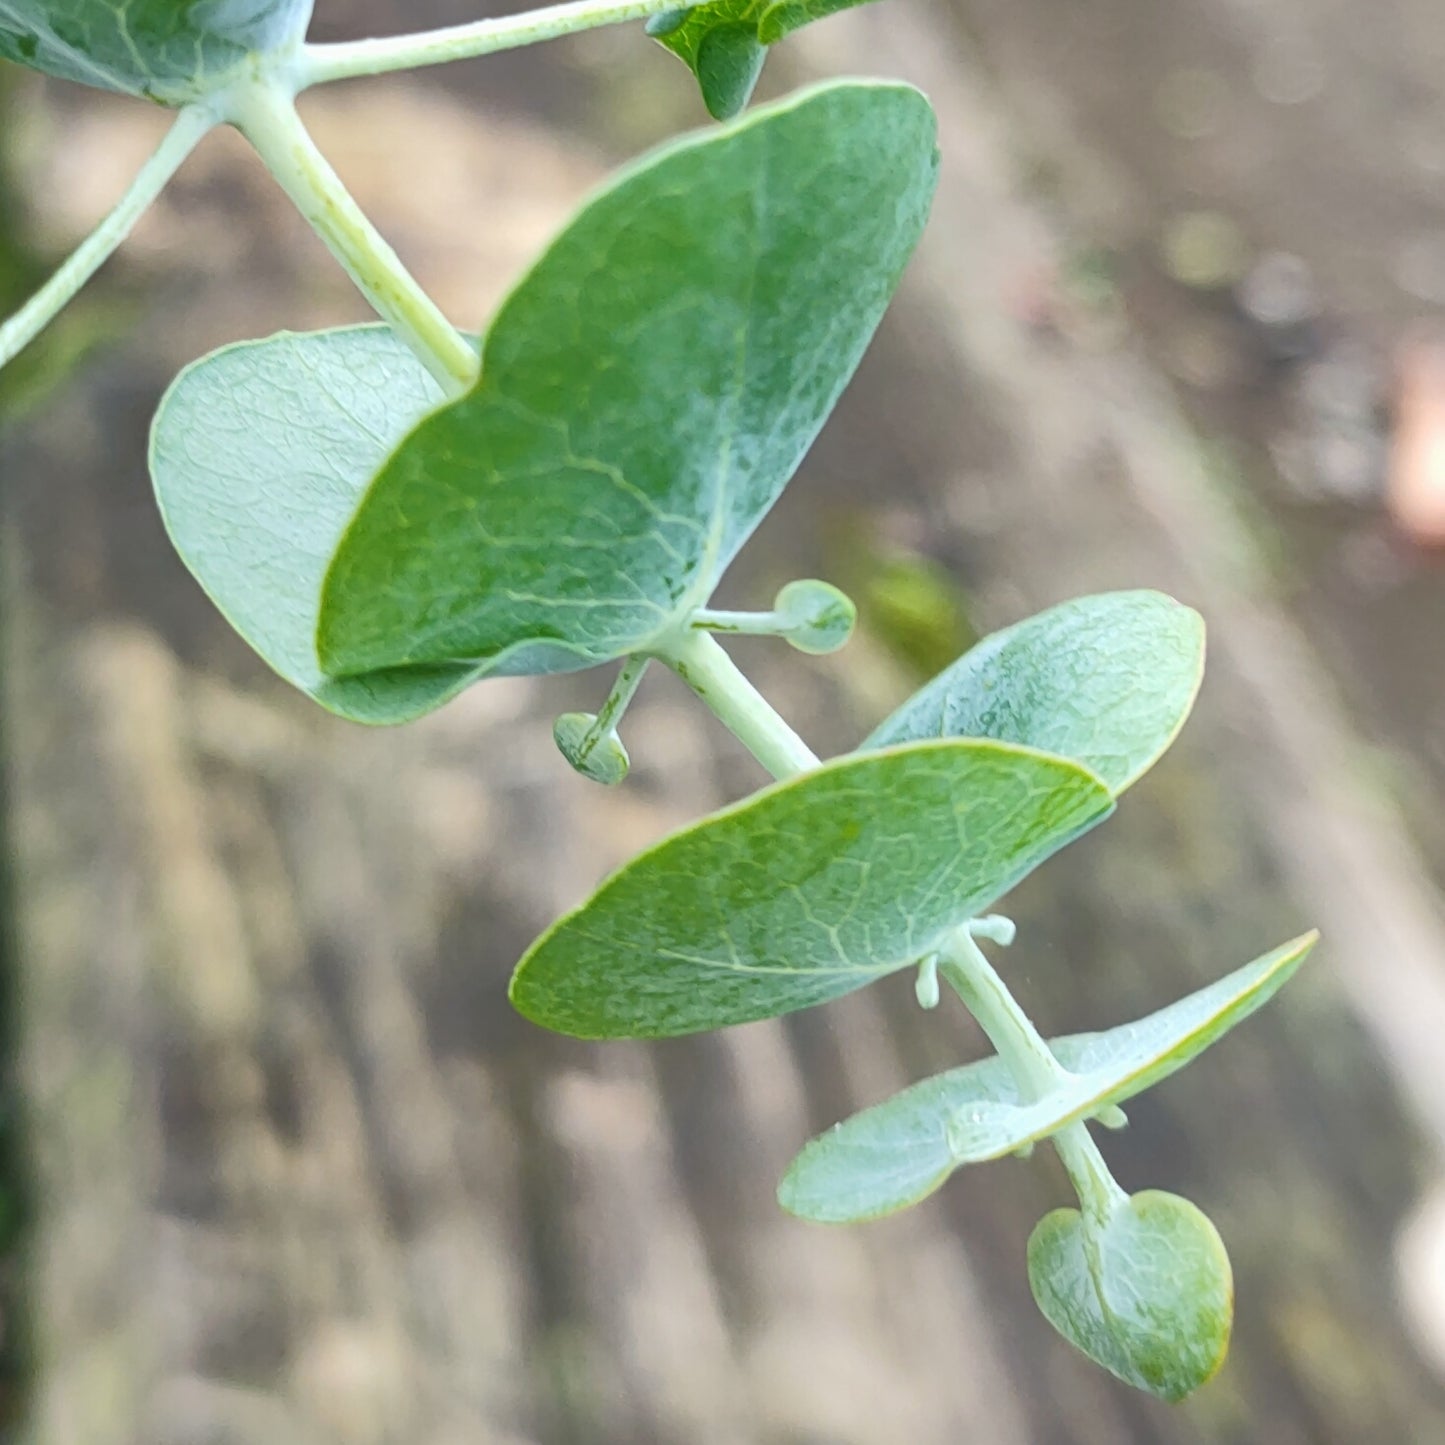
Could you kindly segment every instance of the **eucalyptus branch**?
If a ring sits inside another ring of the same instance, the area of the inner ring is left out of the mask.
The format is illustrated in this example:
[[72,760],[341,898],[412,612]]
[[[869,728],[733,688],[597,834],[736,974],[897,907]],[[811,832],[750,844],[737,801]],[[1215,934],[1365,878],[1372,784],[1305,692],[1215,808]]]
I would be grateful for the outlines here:
[[7,364],[38,336],[120,246],[202,138],[218,124],[219,118],[213,106],[199,102],[180,111],[169,131],[112,211],[69,257],[45,285],[13,316],[0,327],[0,368]]
[[487,19],[409,35],[305,46],[299,63],[298,76],[302,88],[331,82],[447,63],[522,47],[600,27],[649,18],[659,14],[691,8],[699,0],[576,0],[511,16]]
[[671,835],[635,858],[533,944],[514,971],[508,997],[535,1024],[586,1039],[659,1039],[742,1024],[814,1007],[916,965],[920,1003],[934,1007],[945,979],[993,1040],[997,1054],[921,1082],[835,1126],[803,1148],[778,1189],[786,1209],[822,1223],[862,1222],[917,1203],[961,1167],[1021,1153],[1052,1137],[1083,1205],[1046,1214],[1028,1244],[1029,1282],[1046,1317],[1082,1351],[1130,1384],[1179,1400],[1216,1371],[1229,1341],[1233,1280],[1219,1235],[1192,1204],[1156,1190],[1125,1196],[1082,1121],[1122,1122],[1119,1104],[1175,1072],[1264,1003],[1297,969],[1315,938],[1297,938],[1177,1002],[1114,1030],[1044,1041],[976,942],[1011,943],[1014,925],[983,910],[1109,813],[1177,735],[1199,688],[1205,641],[1199,616],[1159,593],[1120,593],[1069,602],[986,639],[910,698],[849,754],[824,764],[738,669],[712,633],[772,635],[814,655],[843,646],[857,615],[850,599],[822,581],[789,582],[767,613],[697,610],[733,553],[772,509],[856,368],[924,227],[938,174],[936,121],[924,96],[904,85],[864,81],[821,86],[655,153],[585,204],[492,322],[488,387],[476,387],[480,353],[445,319],[351,197],[296,115],[295,96],[309,85],[500,51],[607,24],[655,17],[652,34],[692,70],[715,118],[743,109],[768,49],[793,30],[858,0],[686,5],[678,0],[586,0],[403,38],[305,46],[310,0],[179,6],[172,0],[66,0],[82,43],[54,34],[54,0],[0,0],[31,48],[0,51],[50,75],[190,104],[115,211],[0,335],[0,362],[19,351],[112,251],[209,127],[234,123],[392,330],[360,327],[231,346],[190,367],[165,398],[152,432],[151,471],[170,537],[208,594],[277,672],[335,714],[374,725],[418,719],[496,670],[536,675],[609,661],[620,668],[600,712],[559,717],[553,734],[570,763],[598,783],[621,783],[630,764],[617,727],[652,657],[676,672],[784,787],[768,788]]
[[481,366],[474,347],[453,327],[360,208],[308,132],[295,109],[293,95],[276,81],[264,76],[228,92],[226,118],[244,134],[283,189],[380,316],[391,325],[450,396],[458,396],[474,386]]

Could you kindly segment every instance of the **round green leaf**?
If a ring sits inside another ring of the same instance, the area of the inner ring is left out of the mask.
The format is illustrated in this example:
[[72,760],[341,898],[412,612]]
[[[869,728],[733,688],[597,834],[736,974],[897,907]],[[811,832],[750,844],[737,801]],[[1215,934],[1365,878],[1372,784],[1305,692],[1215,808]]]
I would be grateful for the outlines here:
[[664,841],[616,873],[584,906],[555,925],[523,958],[512,981],[511,998],[522,1015],[555,1031],[588,1038],[663,1037],[719,1028],[814,1006],[866,985],[933,951],[948,932],[989,905],[1064,844],[1105,817],[1113,805],[1103,784],[1069,761],[993,742],[942,741],[846,758],[769,789]]
[[350,676],[402,665],[474,661],[498,665],[523,650],[533,671],[576,668],[643,651],[706,601],[722,572],[782,491],[858,363],[923,227],[936,179],[935,122],[925,98],[907,86],[851,82],[818,88],[721,129],[671,145],[636,167],[588,204],[506,302],[491,328],[477,388],[420,424],[386,463],[360,503],[326,577],[319,621],[319,656],[329,676]]
[[302,41],[309,24],[314,0],[0,0],[0,57],[61,78],[179,106],[216,88],[249,55],[280,50]]
[[1179,1070],[1273,996],[1295,972],[1317,940],[1313,932],[1284,945],[1213,984],[1149,1016],[1105,1032],[1081,1034],[1053,1040],[1049,1046],[1072,1076],[1066,1084],[1035,1103],[1026,1103],[1005,1063],[997,1056],[927,1079],[856,1115],[808,1143],[790,1167],[779,1187],[780,1203],[793,1214],[821,1223],[852,1223],[878,1218],[915,1204],[942,1185],[956,1168],[1010,1154],[1048,1137],[1069,1124],[1109,1110]]
[[1210,1220],[1187,1200],[1159,1191],[1144,1191],[1119,1206],[1104,1225],[1089,1223],[1074,1209],[1054,1210],[1037,1225],[1028,1245],[1028,1273],[1036,1302],[1050,1323],[1089,1358],[1129,1384],[1174,1403],[1188,1396],[1218,1373],[1227,1353],[1233,1318],[1233,1275],[1224,1245]]
[[1062,604],[986,638],[904,704],[863,743],[865,749],[928,737],[979,736],[1018,742],[1075,759],[1098,775],[1118,795],[1148,769],[1172,742],[1190,712],[1203,675],[1205,630],[1199,614],[1158,592],[1133,591],[1087,597]]
[[316,656],[315,633],[322,578],[363,489],[397,443],[442,398],[438,386],[390,330],[379,325],[230,346],[183,371],[163,400],[152,430],[151,469],[163,521],[182,559],[225,616],[277,672],[332,711],[356,721],[387,724],[409,720],[438,706],[470,682],[479,669],[453,665],[379,672],[338,682],[323,676]]

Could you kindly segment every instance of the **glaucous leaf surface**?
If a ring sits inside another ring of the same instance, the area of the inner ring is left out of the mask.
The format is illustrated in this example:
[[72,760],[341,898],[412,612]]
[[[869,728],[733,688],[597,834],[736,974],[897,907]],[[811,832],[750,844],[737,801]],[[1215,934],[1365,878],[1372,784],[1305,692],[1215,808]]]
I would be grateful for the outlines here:
[[709,597],[720,574],[781,493],[856,367],[921,232],[936,180],[935,122],[926,99],[908,86],[854,81],[817,88],[728,127],[675,143],[632,169],[586,206],[502,307],[486,340],[481,380],[470,394],[426,419],[387,462],[359,505],[324,582],[318,651],[326,673],[342,677],[395,666],[470,660],[538,672],[578,668],[644,650]]
[[1051,854],[1107,815],[1113,803],[1104,785],[1070,761],[993,742],[947,740],[845,758],[764,791],[675,835],[615,873],[590,900],[544,935],[518,965],[510,997],[523,1016],[559,1032],[586,1038],[665,1037],[713,1029],[804,1009],[863,987],[933,951],[945,934],[1007,891]]
[[276,50],[304,38],[314,0],[0,0],[0,56],[57,77],[178,105],[202,95],[249,54]]
[[1176,1403],[1215,1376],[1227,1354],[1233,1319],[1233,1273],[1223,1244],[1211,1221],[1189,1201],[1160,1191],[1144,1191],[1119,1206],[1104,1227],[1090,1226],[1076,1209],[1054,1210],[1037,1225],[1028,1245],[1028,1273],[1036,1301],[1050,1323],[1089,1358],[1129,1384]]
[[716,119],[725,120],[741,112],[750,98],[765,61],[767,47],[803,25],[860,4],[866,0],[715,0],[701,5],[656,16],[649,22],[647,32],[686,63],[698,80],[707,109]]
[[464,687],[478,669],[454,666],[396,670],[343,681],[328,680],[320,670],[314,639],[324,571],[365,487],[407,430],[443,399],[435,381],[387,327],[373,326],[306,335],[287,335],[226,348],[186,369],[164,397],[152,430],[151,469],[162,517],[182,559],[224,615],[277,672],[329,709],[358,722],[404,722],[434,708]]
[[1140,1020],[1103,1032],[1068,1036],[1051,1041],[1050,1048],[1073,1077],[1067,1084],[1036,1103],[1026,1103],[1005,1063],[997,1056],[927,1079],[837,1125],[808,1144],[791,1165],[779,1187],[780,1202],[792,1213],[821,1223],[849,1223],[878,1218],[915,1204],[942,1185],[957,1167],[1003,1156],[1050,1136],[1064,1126],[1123,1102],[1177,1071],[1267,1001],[1290,979],[1318,937],[1311,933],[1281,947],[1194,994]]
[[1156,591],[1132,591],[1087,597],[1064,603],[984,639],[897,710],[861,746],[873,748],[926,737],[981,736],[1022,743],[1077,760],[1120,794],[1169,747],[1187,717],[1202,679],[1205,639],[1203,621],[1195,611]]

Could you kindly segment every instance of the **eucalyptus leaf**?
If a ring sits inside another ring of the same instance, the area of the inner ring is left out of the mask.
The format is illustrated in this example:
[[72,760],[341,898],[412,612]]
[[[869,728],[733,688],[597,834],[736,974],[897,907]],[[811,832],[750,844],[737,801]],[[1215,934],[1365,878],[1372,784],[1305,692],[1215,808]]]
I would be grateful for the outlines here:
[[1233,1280],[1227,1253],[1212,1222],[1190,1202],[1168,1193],[1145,1190],[1119,1206],[1104,1225],[1085,1220],[1076,1209],[1059,1209],[1046,1216],[1034,1230],[1027,1249],[1030,1286],[1044,1315],[1062,1335],[1095,1362],[1128,1383],[1174,1403],[1185,1398],[1216,1375],[1227,1354],[1233,1319]]
[[1022,743],[1077,760],[1120,794],[1164,753],[1186,720],[1203,677],[1205,628],[1197,612],[1156,591],[1133,591],[1086,597],[1057,606],[984,639],[899,708],[862,745],[869,749],[927,737],[980,736]]
[[314,0],[0,0],[0,56],[54,76],[172,104],[182,104],[211,91],[249,55],[279,50],[302,41],[309,24]]
[[388,328],[373,326],[245,343],[218,352],[184,371],[163,399],[152,430],[151,470],[164,523],[181,557],[228,620],[278,673],[327,708],[356,722],[399,723],[428,712],[465,687],[479,669],[453,665],[397,670],[339,682],[324,677],[315,654],[316,619],[324,571],[366,485],[402,437],[443,398],[434,380]]
[[1051,854],[1110,813],[1113,801],[1101,783],[1070,761],[995,742],[946,740],[844,758],[772,787],[671,837],[615,873],[584,906],[556,924],[521,960],[512,982],[511,999],[523,1016],[558,1032],[586,1038],[667,1037],[770,1017],[819,1004],[865,986],[935,950],[947,934],[1011,888]]
[[324,584],[317,642],[326,673],[348,677],[394,666],[472,661],[500,667],[519,652],[535,672],[578,668],[646,650],[705,602],[727,565],[779,496],[859,362],[925,222],[936,178],[935,122],[927,101],[910,87],[855,81],[819,87],[731,126],[674,144],[632,169],[586,206],[502,307],[486,340],[481,380],[473,391],[420,424],[379,472],[343,536]]
[[835,1126],[805,1146],[780,1183],[779,1200],[791,1213],[822,1223],[849,1223],[878,1218],[915,1204],[940,1187],[957,1167],[1007,1155],[1049,1137],[1066,1125],[1109,1110],[1179,1070],[1273,996],[1295,972],[1318,938],[1313,932],[1284,945],[1209,986],[1143,1019],[1103,1032],[1074,1035],[1051,1041],[1050,1047],[1071,1078],[1037,1102],[1026,1102],[1005,1062],[997,1056],[927,1079]]
[[686,63],[696,76],[708,111],[720,121],[733,117],[747,105],[762,69],[768,47],[803,25],[863,3],[867,0],[714,0],[685,10],[665,12],[649,21],[647,32]]

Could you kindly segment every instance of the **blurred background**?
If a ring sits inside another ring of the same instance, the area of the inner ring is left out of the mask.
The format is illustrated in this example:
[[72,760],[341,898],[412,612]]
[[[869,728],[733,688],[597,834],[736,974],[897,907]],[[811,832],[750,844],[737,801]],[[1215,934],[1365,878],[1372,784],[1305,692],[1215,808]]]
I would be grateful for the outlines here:
[[[1327,942],[1279,1001],[1178,1078],[1133,1103],[1129,1130],[1104,1142],[1123,1185],[1189,1194],[1219,1222],[1239,1290],[1235,1351],[1222,1377],[1182,1408],[1150,1402],[1092,1369],[1037,1316],[1022,1267],[1028,1232],[1068,1191],[1050,1151],[966,1173],[905,1217],[836,1232],[783,1217],[772,1189],[801,1142],[842,1115],[985,1047],[958,1010],[923,1016],[904,977],[826,1009],[693,1041],[591,1048],[543,1035],[508,1012],[505,980],[530,938],[641,845],[762,783],[758,770],[667,677],[650,677],[627,727],[634,777],[608,794],[573,776],[550,744],[550,718],[603,696],[604,678],[489,682],[415,727],[374,734],[331,720],[271,676],[218,618],[167,548],[145,478],[146,425],[181,365],[225,341],[363,317],[361,303],[235,138],[212,137],[85,299],[0,382],[4,589],[4,1097],[0,1101],[0,1406],[7,1437],[57,1445],[1159,1445],[1445,1441],[1445,549],[1445,18],[1434,0],[886,0],[805,31],[773,55],[766,90],[841,71],[906,76],[930,91],[942,119],[945,176],[932,228],[863,370],[800,478],[727,584],[733,605],[760,605],[792,576],[824,575],[860,599],[862,635],[832,660],[739,645],[744,666],[822,753],[842,751],[978,634],[1086,590],[1158,585],[1200,608],[1211,626],[1211,669],[1194,722],[1107,828],[1043,868],[1009,903],[1021,929],[1006,972],[1046,1032],[1103,1027],[1162,1005],[1314,924]],[[703,117],[688,75],[635,28],[308,98],[304,114],[357,196],[457,322],[478,329],[504,290],[608,167]],[[0,310],[10,310],[106,208],[161,134],[160,113],[0,68]],[[489,9],[477,0],[318,0],[318,39],[454,23]]]

